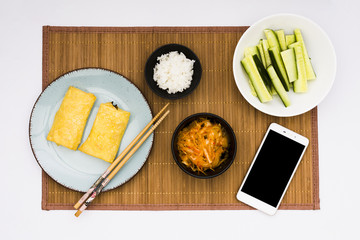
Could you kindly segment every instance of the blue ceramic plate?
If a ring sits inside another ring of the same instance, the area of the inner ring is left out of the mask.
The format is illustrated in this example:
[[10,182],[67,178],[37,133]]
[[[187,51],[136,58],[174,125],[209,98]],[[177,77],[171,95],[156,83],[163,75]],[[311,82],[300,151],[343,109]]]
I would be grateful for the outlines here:
[[[84,142],[90,132],[94,120],[100,103],[109,102],[113,101],[118,107],[131,113],[128,125],[122,140],[118,154],[126,147],[147,124],[152,118],[152,114],[149,106],[146,100],[138,88],[122,76],[116,73],[107,70],[99,69],[81,69],[65,74],[53,82],[42,92],[34,106],[31,116],[29,133],[31,146],[35,157],[41,167],[49,176],[62,185],[74,190],[84,192],[88,190],[101,174],[102,174],[110,164],[102,160],[85,154],[79,151],[74,151],[46,140],[46,137],[52,125],[55,114],[59,108],[63,98],[69,86],[73,86],[85,91],[93,93],[97,98],[89,117],[83,136],[82,142]],[[109,190],[119,186],[126,182],[138,172],[147,159],[153,143],[153,133],[143,144],[111,181],[104,190]]]

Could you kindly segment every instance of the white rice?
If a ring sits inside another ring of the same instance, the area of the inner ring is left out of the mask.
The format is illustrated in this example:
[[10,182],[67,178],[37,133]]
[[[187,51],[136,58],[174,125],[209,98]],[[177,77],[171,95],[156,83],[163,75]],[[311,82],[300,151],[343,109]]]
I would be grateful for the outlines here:
[[193,71],[193,67],[195,60],[187,59],[185,55],[181,52],[174,51],[164,54],[157,58],[158,62],[154,68],[154,73],[153,77],[157,84],[161,89],[167,90],[168,94],[172,94],[177,92],[181,92],[190,87],[192,79]]

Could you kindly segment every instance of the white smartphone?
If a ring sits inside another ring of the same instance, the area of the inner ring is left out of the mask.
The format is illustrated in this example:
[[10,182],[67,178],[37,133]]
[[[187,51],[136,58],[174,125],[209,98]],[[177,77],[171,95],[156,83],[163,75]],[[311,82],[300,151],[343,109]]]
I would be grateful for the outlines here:
[[269,127],[255,156],[253,161],[245,177],[237,194],[237,199],[242,202],[259,210],[271,215],[275,214],[294,174],[304,154],[309,142],[307,138],[296,133],[282,126],[275,123],[272,123]]

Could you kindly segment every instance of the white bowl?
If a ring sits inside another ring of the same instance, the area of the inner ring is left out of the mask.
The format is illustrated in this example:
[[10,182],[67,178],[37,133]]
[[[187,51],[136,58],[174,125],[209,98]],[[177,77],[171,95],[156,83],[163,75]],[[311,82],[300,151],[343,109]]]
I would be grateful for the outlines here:
[[[334,48],[326,33],[316,24],[310,20],[301,16],[289,14],[279,14],[267,17],[260,20],[247,29],[247,30],[240,39],[235,50],[233,60],[233,71],[236,84],[243,97],[255,108],[264,113],[275,116],[284,117],[295,116],[307,112],[319,104],[329,92],[333,84],[336,73],[336,57]],[[260,39],[266,39],[263,30],[268,28],[276,30],[283,29],[286,34],[293,34],[293,30],[297,28],[301,30],[303,37],[317,77],[315,80],[308,81],[308,92],[304,93],[294,93],[292,89],[288,92],[290,97],[291,105],[286,108],[283,104],[278,96],[274,96],[272,101],[265,103],[261,103],[258,98],[253,96],[251,92],[248,80],[248,76],[242,67],[240,62],[244,55],[244,49],[250,46],[254,46],[258,44]]]

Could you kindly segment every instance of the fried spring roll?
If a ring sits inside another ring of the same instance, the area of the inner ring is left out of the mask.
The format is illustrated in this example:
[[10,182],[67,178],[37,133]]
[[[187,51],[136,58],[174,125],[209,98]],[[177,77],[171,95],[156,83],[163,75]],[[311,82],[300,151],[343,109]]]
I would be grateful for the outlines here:
[[130,115],[130,113],[126,111],[120,109],[114,106],[111,102],[107,103],[100,104],[100,106],[94,122],[93,126],[89,135],[85,142],[79,147],[79,150],[87,154],[101,159],[111,163],[113,162],[118,151],[120,144],[128,123]]
[[54,142],[58,145],[61,145],[75,151],[81,142],[82,137],[85,126],[91,110],[96,99],[95,95],[83,91],[77,88],[70,86],[68,90],[65,95],[60,107],[55,116],[53,124],[47,136],[47,140]]

